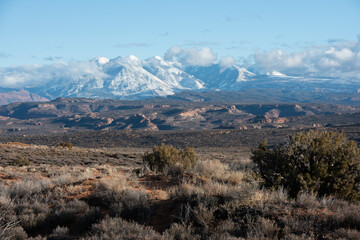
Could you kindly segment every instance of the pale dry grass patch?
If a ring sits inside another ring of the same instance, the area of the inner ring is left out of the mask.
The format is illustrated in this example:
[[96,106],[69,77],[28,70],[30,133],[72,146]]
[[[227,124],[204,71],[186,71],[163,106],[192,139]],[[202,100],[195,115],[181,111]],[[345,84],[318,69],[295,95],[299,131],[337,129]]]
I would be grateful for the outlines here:
[[228,168],[227,164],[225,164],[218,160],[202,160],[196,162],[193,171],[193,173],[202,177],[211,178],[220,178],[228,169]]
[[56,186],[60,186],[67,185],[74,182],[75,181],[73,176],[69,173],[68,173],[66,174],[65,174],[57,176],[51,176],[50,179],[52,185]]
[[61,167],[54,169],[46,175],[50,178],[51,183],[56,186],[62,186],[67,185],[73,183],[80,182],[89,179],[93,179],[94,177],[94,171],[88,168],[85,168],[80,166],[66,167]]
[[4,167],[2,172],[7,176],[11,178],[21,178],[25,175],[21,168],[19,168],[12,166],[8,166]]
[[1,183],[0,184],[0,206],[7,206],[12,204],[12,201],[10,196],[10,192],[8,187]]
[[247,239],[274,239],[276,236],[279,229],[275,221],[261,217],[258,217],[253,224],[251,224],[247,232]]
[[11,198],[20,198],[37,193],[40,193],[51,188],[51,183],[49,180],[41,179],[36,180],[34,179],[26,179],[16,183],[12,186],[9,188]]
[[295,202],[301,207],[308,209],[311,209],[318,208],[318,207],[320,204],[318,199],[313,194],[305,192],[303,192],[298,195]]
[[119,176],[118,178],[104,179],[99,182],[98,187],[103,188],[109,189],[114,191],[118,192],[122,190],[130,187],[130,185],[126,177],[127,176]]
[[146,240],[165,239],[161,235],[150,228],[133,222],[128,222],[120,218],[109,218],[107,217],[98,223],[93,225],[91,230],[91,234],[86,238],[82,238],[89,240],[99,240],[122,239],[127,240],[134,239],[148,239]]
[[[348,229],[342,228],[337,230],[333,233],[333,237],[335,235],[336,238],[339,239],[357,240],[359,240],[360,238],[360,231],[353,229]],[[331,238],[331,237],[332,236],[328,237]]]
[[241,157],[241,158],[235,161],[229,162],[229,168],[234,171],[242,171],[247,169],[251,169],[254,165],[253,161],[248,157]]
[[196,240],[200,238],[200,237],[193,234],[194,229],[193,229],[191,225],[187,225],[184,223],[173,223],[170,228],[165,231],[163,235],[168,239],[172,240],[183,239],[191,239]]
[[244,177],[244,173],[239,171],[228,171],[230,172],[226,172],[225,174],[218,178],[226,183],[233,185],[235,185],[239,184],[243,181]]
[[196,162],[196,163],[192,172],[196,175],[202,177],[208,178],[217,181],[232,185],[236,185],[241,183],[244,179],[245,175],[243,171],[231,170],[229,167],[229,165],[218,160],[203,160]]
[[288,197],[288,192],[287,190],[283,188],[278,188],[280,189],[269,191],[263,191],[264,195],[264,200],[270,202],[270,203],[279,204],[287,204],[289,196]]
[[235,185],[231,185],[214,181],[209,181],[202,184],[198,184],[184,183],[181,186],[173,187],[168,190],[171,197],[175,197],[184,196],[189,198],[193,196],[197,196],[199,198],[205,197],[206,198],[211,196],[222,197],[228,200],[228,201],[247,202],[247,203],[255,201],[260,197],[257,193],[258,192],[258,185],[255,183],[247,183],[243,182],[239,184]]

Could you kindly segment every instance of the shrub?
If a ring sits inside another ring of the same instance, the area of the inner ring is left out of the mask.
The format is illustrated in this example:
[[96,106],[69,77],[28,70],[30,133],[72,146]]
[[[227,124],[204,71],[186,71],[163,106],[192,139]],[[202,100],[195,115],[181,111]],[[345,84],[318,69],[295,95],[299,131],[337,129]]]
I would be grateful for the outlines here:
[[124,221],[123,219],[119,218],[109,218],[107,217],[99,223],[92,226],[91,237],[85,238],[91,240],[100,240],[125,239],[123,240],[130,239],[150,239],[148,240],[155,239],[165,239],[160,235],[150,228],[136,223]]
[[267,143],[260,144],[258,149],[252,150],[252,159],[257,165],[266,187],[275,188],[282,186],[288,189],[291,197],[296,197],[298,193],[304,191],[311,192],[320,196],[329,195],[334,195],[339,198],[350,200],[356,200],[360,199],[360,151],[355,142],[347,139],[344,133],[340,132],[330,132],[314,130],[298,133],[294,137],[290,137],[287,144],[273,148],[268,148]]
[[11,199],[12,198],[23,198],[34,194],[43,192],[49,189],[51,185],[50,186],[50,181],[41,179],[39,180],[26,179],[18,182],[10,187],[9,191]]
[[224,175],[227,169],[227,165],[224,164],[218,160],[201,160],[203,161],[198,161],[195,165],[194,169],[194,173],[203,177],[214,178],[218,178]]
[[102,182],[96,187],[91,195],[89,200],[92,205],[100,206],[109,209],[112,216],[119,216],[125,219],[131,220],[135,220],[139,222],[146,221],[149,216],[149,208],[150,200],[149,196],[145,191],[133,189],[125,186],[129,183],[127,182],[121,183],[118,185],[116,185],[116,181],[112,180]]
[[348,239],[353,240],[360,239],[360,232],[356,230],[352,229],[345,229],[344,228],[336,230],[334,234],[337,239]]
[[26,157],[18,157],[14,160],[13,161],[11,165],[19,167],[25,166],[29,166],[30,164],[30,162],[28,158]]
[[277,225],[275,221],[261,217],[258,217],[255,222],[255,223],[250,224],[250,226],[247,232],[247,238],[250,239],[275,239],[277,235],[278,230],[279,230]]
[[53,230],[52,234],[46,239],[51,240],[69,240],[74,239],[69,237],[69,229],[66,227],[62,227],[58,226],[57,228]]
[[4,206],[0,204],[0,239],[5,239],[3,240],[12,239],[26,239],[27,235],[21,226],[18,226],[19,221],[14,220],[10,220],[6,218],[10,213],[9,209],[8,209],[11,204],[11,202]]
[[168,239],[174,240],[191,239],[195,239],[193,240],[199,239],[199,237],[193,234],[193,230],[191,225],[187,225],[184,223],[181,224],[177,223],[173,223],[170,228],[165,231],[163,235]]
[[143,157],[143,163],[148,164],[151,170],[154,171],[164,172],[165,168],[173,166],[178,163],[182,166],[184,170],[191,169],[196,161],[196,156],[194,148],[187,147],[180,151],[173,146],[169,145],[162,144],[161,146],[153,146],[153,153],[146,153]]
[[58,147],[67,148],[69,150],[71,150],[73,148],[73,144],[68,142],[64,142],[60,143],[57,145]]

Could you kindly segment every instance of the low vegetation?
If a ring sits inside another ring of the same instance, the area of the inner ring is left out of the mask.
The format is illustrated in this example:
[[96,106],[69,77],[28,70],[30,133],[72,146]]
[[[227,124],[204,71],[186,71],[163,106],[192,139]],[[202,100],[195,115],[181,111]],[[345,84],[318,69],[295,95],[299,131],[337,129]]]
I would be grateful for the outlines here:
[[194,149],[195,148],[187,147],[181,150],[179,150],[174,147],[170,145],[161,144],[161,146],[153,146],[153,153],[146,153],[143,158],[143,162],[149,166],[152,171],[164,172],[166,170],[177,165],[181,167],[183,171],[193,168],[196,161],[196,155]]
[[15,157],[17,158],[13,160],[12,165],[14,166],[23,167],[21,166],[26,166],[30,165],[30,162],[28,158],[27,157],[23,157],[17,156],[19,157]]
[[[194,149],[190,148],[179,150],[171,146],[165,145],[154,147],[153,152],[144,154],[144,173],[135,175],[139,166],[135,164],[131,166],[124,164],[99,165],[95,164],[79,165],[76,161],[66,166],[56,166],[48,164],[33,164],[38,161],[32,156],[32,165],[15,166],[8,164],[0,168],[0,239],[7,239],[132,239],[298,239],[360,239],[360,202],[355,198],[343,197],[335,192],[321,195],[319,188],[303,188],[295,193],[283,182],[273,181],[273,185],[267,183],[264,167],[271,168],[270,160],[281,149],[291,149],[296,153],[297,148],[293,148],[289,144],[281,147],[271,148],[264,145],[253,151],[253,159],[257,165],[246,159],[228,160],[214,154],[196,155]],[[316,150],[321,149],[319,145],[310,144],[312,140],[325,138],[344,139],[343,145],[334,152],[339,153],[348,145],[355,154],[357,150],[341,133],[305,132],[291,138],[295,143],[302,141],[310,146],[317,146]],[[71,157],[89,149],[81,149],[74,147],[71,151],[55,148],[50,150]],[[102,149],[102,156],[113,158],[121,154]],[[28,146],[16,148],[19,155],[29,151]],[[2,151],[13,151],[7,145]],[[44,148],[32,147],[43,153]],[[127,154],[129,162],[133,155]],[[330,149],[326,148],[322,151],[328,153]],[[342,159],[346,159],[346,154],[342,153]]]
[[62,142],[57,145],[59,147],[65,148],[69,150],[71,150],[73,148],[73,144],[68,142]]
[[283,187],[287,189],[291,197],[295,197],[301,192],[305,191],[310,192],[321,197],[327,195],[333,195],[339,198],[349,200],[356,201],[360,199],[360,151],[355,142],[347,139],[346,135],[341,132],[328,132],[316,130],[312,130],[305,132],[297,133],[294,137],[290,137],[286,144],[273,148],[269,148],[266,142],[260,145],[257,149],[253,150],[252,160],[258,165],[260,174],[264,181],[265,187],[276,188]]

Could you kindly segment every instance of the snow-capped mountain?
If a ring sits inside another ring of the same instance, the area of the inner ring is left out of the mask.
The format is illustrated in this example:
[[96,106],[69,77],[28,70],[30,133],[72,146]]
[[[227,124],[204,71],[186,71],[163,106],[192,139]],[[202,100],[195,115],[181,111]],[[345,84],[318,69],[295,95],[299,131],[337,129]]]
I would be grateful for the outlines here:
[[360,84],[352,85],[338,79],[323,79],[300,76],[288,76],[282,73],[275,71],[264,74],[256,74],[242,67],[235,65],[225,67],[220,64],[213,64],[206,66],[184,66],[175,60],[167,60],[157,56],[143,60],[131,55],[127,57],[118,57],[110,60],[104,57],[98,57],[86,62],[61,63],[43,67],[42,71],[46,70],[46,74],[40,74],[38,69],[37,75],[45,77],[44,83],[35,87],[25,89],[31,92],[50,99],[61,97],[115,98],[120,99],[140,99],[152,97],[172,95],[186,90],[193,91],[241,91],[245,89],[256,88],[293,90],[293,91],[350,92]]
[[204,82],[201,80],[196,78],[192,75],[189,74],[184,71],[179,63],[167,61],[162,58],[158,56],[144,60],[144,69],[151,73],[160,79],[172,85],[176,89],[180,89],[178,90],[185,89],[191,90],[204,89]]
[[242,82],[251,81],[257,75],[243,68],[234,65],[230,67],[224,67],[218,64],[213,64],[209,66],[190,66],[186,68],[187,72],[193,75],[197,78],[202,79],[206,88],[210,89],[225,90],[230,90],[234,91],[237,90],[241,90],[242,86]]
[[159,57],[150,58],[146,60],[142,60],[132,55],[125,57],[118,57],[110,60],[103,57],[96,58],[89,61],[88,67],[93,70],[74,78],[56,77],[44,85],[34,89],[38,93],[49,98],[64,97],[80,97],[103,98],[134,99],[147,98],[147,97],[171,95],[184,90],[197,90],[205,88],[202,80],[198,79],[182,70],[180,65],[176,63],[167,61]]

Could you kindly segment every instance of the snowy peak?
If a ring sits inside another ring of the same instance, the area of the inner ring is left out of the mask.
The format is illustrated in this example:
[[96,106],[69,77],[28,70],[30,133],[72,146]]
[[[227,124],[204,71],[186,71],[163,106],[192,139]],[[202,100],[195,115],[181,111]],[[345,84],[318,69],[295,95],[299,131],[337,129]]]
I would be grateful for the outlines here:
[[147,59],[144,63],[144,69],[145,69],[160,79],[165,81],[178,90],[195,90],[204,88],[203,83],[200,79],[197,79],[193,76],[187,73],[179,66],[176,63],[165,60],[158,56]]
[[236,81],[239,82],[243,81],[247,81],[251,80],[251,78],[256,76],[257,75],[253,73],[244,68],[236,66],[237,65],[232,66],[237,69],[238,72],[238,76]]
[[191,66],[186,68],[187,72],[193,74],[197,78],[201,79],[204,83],[204,87],[208,89],[225,90],[229,91],[230,90],[240,90],[242,87],[242,82],[250,81],[257,75],[244,68],[239,67],[235,65],[228,67],[223,67],[218,64],[214,64],[209,66]]
[[125,99],[139,99],[158,96],[165,96],[174,94],[185,90],[192,91],[212,91],[216,90],[231,91],[239,91],[249,88],[290,89],[295,87],[309,90],[314,89],[323,90],[320,84],[327,80],[331,85],[334,92],[338,90],[340,81],[334,83],[332,79],[323,79],[288,76],[277,71],[272,71],[265,75],[258,75],[245,68],[235,65],[226,66],[219,64],[213,64],[206,66],[184,66],[174,60],[168,60],[158,56],[143,60],[133,55],[125,57],[119,57],[111,59],[104,57],[98,57],[86,62],[77,62],[62,65],[61,71],[57,70],[57,74],[50,74],[51,78],[45,83],[34,89],[33,93],[49,98],[68,97],[108,98]]

